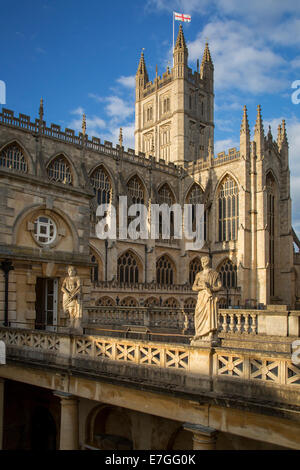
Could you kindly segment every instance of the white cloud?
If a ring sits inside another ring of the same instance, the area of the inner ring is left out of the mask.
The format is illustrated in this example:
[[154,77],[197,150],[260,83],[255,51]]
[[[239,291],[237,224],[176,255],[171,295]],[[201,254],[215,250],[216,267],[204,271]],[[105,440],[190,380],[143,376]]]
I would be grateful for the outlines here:
[[135,75],[131,75],[133,76],[123,76],[119,77],[116,81],[123,86],[127,88],[134,89],[135,89]]
[[228,149],[231,148],[238,148],[240,143],[240,142],[234,139],[230,138],[227,139],[215,141],[214,147],[214,151],[215,155],[218,153],[225,151],[225,153],[228,153]]
[[[88,117],[87,115],[86,120],[87,134],[91,136],[100,137],[100,133],[106,128],[106,124],[104,120],[96,115]],[[81,106],[71,111],[71,114],[76,115],[80,117],[74,119],[69,123],[67,127],[74,130],[78,132],[82,132],[82,115],[84,112],[84,110]]]
[[98,102],[105,103],[104,109],[107,115],[112,118],[116,119],[118,121],[123,120],[127,118],[133,114],[134,110],[134,102],[128,102],[116,95],[106,97],[102,97],[92,93],[90,93],[89,96]]
[[[215,84],[217,90],[233,89],[255,93],[271,93],[279,91],[286,87],[286,83],[283,79],[286,66],[286,62],[280,55],[273,52],[269,46],[265,45],[263,41],[255,37],[251,28],[234,20],[222,21],[219,20],[206,24],[202,32],[197,35],[196,39],[188,44],[189,54],[190,59],[194,61],[203,55],[205,40],[208,36],[213,60],[215,67]],[[279,71],[282,67],[282,73]]]

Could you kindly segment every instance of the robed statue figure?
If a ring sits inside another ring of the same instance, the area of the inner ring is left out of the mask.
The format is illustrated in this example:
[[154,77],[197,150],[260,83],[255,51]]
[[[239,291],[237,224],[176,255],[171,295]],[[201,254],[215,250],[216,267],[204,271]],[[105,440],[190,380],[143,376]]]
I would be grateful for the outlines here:
[[81,314],[80,308],[80,304],[81,284],[80,279],[77,275],[75,267],[69,265],[68,270],[68,276],[64,280],[61,289],[63,293],[63,308],[64,312],[69,314],[70,327],[74,328],[78,328]]
[[209,267],[210,259],[207,255],[201,258],[202,270],[196,275],[192,290],[194,291],[198,291],[198,295],[194,318],[195,328],[195,335],[190,344],[196,344],[200,341],[211,341],[215,339],[218,326],[218,298],[216,293],[222,289],[222,283],[219,277],[219,273]]

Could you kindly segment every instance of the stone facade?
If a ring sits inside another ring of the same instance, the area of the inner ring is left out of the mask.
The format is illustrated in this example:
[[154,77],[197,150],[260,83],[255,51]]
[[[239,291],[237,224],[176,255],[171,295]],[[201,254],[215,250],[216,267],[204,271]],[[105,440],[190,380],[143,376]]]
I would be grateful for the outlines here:
[[[246,107],[244,108],[240,136],[240,150],[233,149],[213,155],[213,62],[206,44],[200,69],[192,73],[187,63],[188,52],[181,27],[174,51],[174,66],[162,76],[149,83],[144,57],[142,53],[136,76],[136,151],[123,149],[121,132],[119,145],[114,148],[110,142],[101,143],[99,138],[88,139],[84,116],[82,131],[77,137],[72,129],[63,131],[53,123],[49,128],[43,119],[43,101],[40,106],[39,117],[33,123],[27,115],[15,117],[12,111],[3,109],[0,119],[1,178],[0,183],[2,220],[0,235],[0,252],[2,259],[12,260],[14,269],[9,275],[9,320],[23,323],[36,321],[37,278],[57,280],[57,323],[64,322],[60,286],[69,263],[75,264],[83,280],[83,306],[115,304],[117,299],[120,305],[147,305],[154,302],[159,305],[181,307],[195,304],[195,295],[190,288],[199,266],[201,254],[210,254],[213,268],[220,271],[224,287],[221,304],[257,307],[261,304],[285,304],[295,308],[299,291],[299,262],[293,247],[293,239],[298,243],[291,224],[290,177],[288,159],[288,145],[285,122],[279,125],[277,140],[273,139],[271,131],[265,137],[260,107],[258,107],[254,136],[251,141]],[[203,202],[206,209],[206,243],[200,252],[185,249],[185,240],[119,240],[106,242],[97,238],[95,230],[95,210],[99,202],[111,202],[117,207],[121,195],[127,195],[129,200],[149,203],[174,202],[181,204]],[[37,219],[48,216],[54,225],[55,235],[51,243],[37,242]],[[4,305],[5,288],[3,279],[0,302]],[[159,138],[167,127],[167,141]]]

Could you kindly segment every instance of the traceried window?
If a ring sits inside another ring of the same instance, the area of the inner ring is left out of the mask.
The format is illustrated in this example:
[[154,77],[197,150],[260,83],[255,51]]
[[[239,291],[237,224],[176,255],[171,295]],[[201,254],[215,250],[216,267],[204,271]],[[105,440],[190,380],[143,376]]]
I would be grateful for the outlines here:
[[139,269],[138,262],[136,258],[131,251],[127,251],[121,255],[118,259],[118,282],[123,283],[134,284],[139,282]]
[[160,128],[160,158],[165,160],[168,162],[170,159],[170,150],[171,146],[170,131],[170,126],[164,126]]
[[170,99],[169,97],[165,97],[163,100],[163,112],[164,114],[169,112],[170,110]]
[[[158,193],[158,201],[160,205],[163,204],[167,204],[169,208],[175,203],[175,200],[173,194],[170,189],[169,185],[165,183],[159,190]],[[174,235],[174,214],[172,211],[170,214],[170,236],[173,237]],[[159,233],[160,239],[162,236],[162,215],[160,212],[159,217]]]
[[137,176],[135,176],[131,178],[127,184],[128,194],[130,201],[131,204],[144,204],[145,199],[145,195],[144,188],[140,180]]
[[[196,183],[194,183],[188,194],[186,202],[192,205],[192,228],[194,232],[196,229],[196,205],[199,204],[203,204],[203,192],[201,187]],[[207,240],[207,212],[205,209],[204,214],[204,225],[203,230],[204,240]]]
[[143,135],[143,150],[144,152],[147,156],[155,154],[154,153],[154,137],[152,132],[148,132],[148,133]]
[[50,244],[55,240],[57,231],[55,223],[48,217],[44,216],[40,216],[35,220],[34,225],[34,237],[36,241],[40,244],[45,245]]
[[48,166],[47,171],[49,180],[52,181],[70,185],[72,185],[72,175],[70,166],[67,160],[64,156],[59,156],[52,160]]
[[275,296],[275,272],[274,268],[275,240],[275,181],[271,173],[267,175],[267,228],[269,235],[269,263],[270,283],[269,288],[270,296]]
[[219,275],[222,282],[223,287],[228,289],[237,287],[237,265],[233,264],[231,260],[227,259],[221,266],[219,270]]
[[108,174],[102,166],[100,166],[93,172],[90,178],[91,184],[93,188],[98,204],[110,203],[111,191],[111,182]]
[[7,146],[1,151],[0,156],[0,168],[4,168],[25,173],[28,171],[28,166],[22,150],[18,144],[14,143]]
[[219,236],[219,241],[223,241],[236,240],[238,233],[239,209],[238,191],[238,187],[235,181],[231,177],[227,176],[223,181],[219,189],[218,198],[218,214]]
[[201,261],[199,257],[195,257],[195,258],[191,260],[189,267],[189,280],[191,287],[194,283],[196,275],[202,268]]
[[174,283],[175,272],[175,268],[173,263],[171,260],[167,255],[163,255],[157,260],[156,265],[156,273],[157,283],[161,285],[170,285]]

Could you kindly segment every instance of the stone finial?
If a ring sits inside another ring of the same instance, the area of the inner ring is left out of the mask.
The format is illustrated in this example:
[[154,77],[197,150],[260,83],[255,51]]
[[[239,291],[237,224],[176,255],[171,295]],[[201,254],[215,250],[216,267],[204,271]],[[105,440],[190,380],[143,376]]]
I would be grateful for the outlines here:
[[280,147],[282,140],[282,129],[280,123],[278,126],[277,137],[277,141],[278,147]]
[[212,66],[213,64],[210,51],[208,42],[206,42],[204,51],[202,60],[202,64],[206,63],[210,63]]
[[178,49],[182,49],[187,50],[187,48],[183,32],[182,26],[180,23],[179,30],[175,45],[175,50]]
[[267,136],[269,141],[272,142],[273,140],[272,132],[270,124],[269,127],[268,134]]
[[286,128],[286,124],[285,120],[282,120],[282,142],[284,143],[288,143]]
[[144,76],[146,84],[149,80],[148,79],[148,75],[145,62],[144,55],[144,51],[143,53],[144,47],[142,50],[140,59],[137,72],[137,75],[141,75]]
[[82,133],[85,137],[86,131],[86,116],[87,115],[83,114],[82,119]]
[[263,124],[261,112],[261,105],[258,105],[257,108],[257,115],[255,127],[255,134],[264,134]]
[[43,122],[44,115],[44,111],[43,98],[41,98],[40,101],[39,114],[39,118],[40,122]]
[[243,116],[241,125],[240,134],[245,134],[250,135],[250,130],[247,113],[247,109],[246,104],[243,108]]
[[123,138],[122,127],[120,127],[119,138],[119,146],[122,147],[123,145]]

